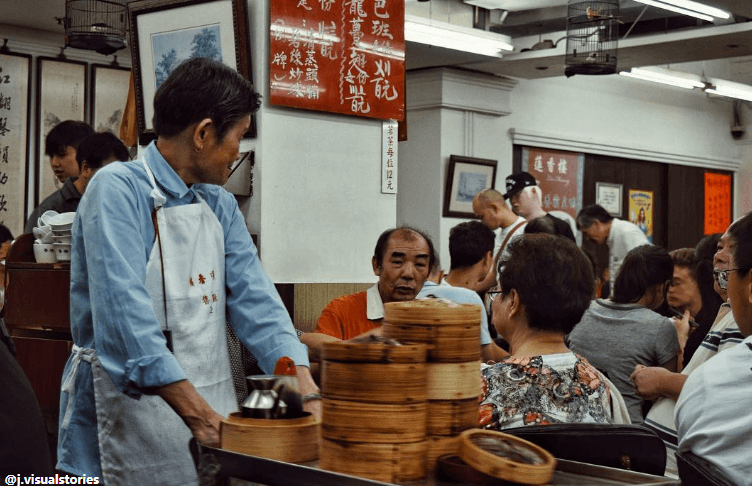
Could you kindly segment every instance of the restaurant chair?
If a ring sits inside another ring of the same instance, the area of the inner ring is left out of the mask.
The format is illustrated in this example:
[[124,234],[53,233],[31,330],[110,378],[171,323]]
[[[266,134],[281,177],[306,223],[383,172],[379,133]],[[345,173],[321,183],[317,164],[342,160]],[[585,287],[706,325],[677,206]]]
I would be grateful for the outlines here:
[[555,424],[540,426],[530,426],[506,429],[501,432],[514,435],[534,443],[549,451],[557,458],[662,476],[664,475],[666,462],[666,449],[662,440],[651,430],[641,425],[635,424],[614,425],[610,424],[579,424]]
[[678,469],[679,476],[683,486],[737,486],[723,472],[720,468],[703,458],[689,451],[675,453]]

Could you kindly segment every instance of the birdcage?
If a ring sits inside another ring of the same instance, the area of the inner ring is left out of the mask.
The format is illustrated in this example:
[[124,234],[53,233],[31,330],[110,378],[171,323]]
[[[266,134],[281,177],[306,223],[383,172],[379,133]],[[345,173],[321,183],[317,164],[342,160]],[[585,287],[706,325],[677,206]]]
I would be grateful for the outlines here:
[[66,38],[66,46],[81,49],[94,50],[106,56],[126,47],[127,6],[127,0],[66,0],[65,32]]
[[619,14],[619,0],[569,0],[568,4],[565,73],[567,77],[577,74],[595,75],[612,74],[616,72],[617,60],[617,49]]

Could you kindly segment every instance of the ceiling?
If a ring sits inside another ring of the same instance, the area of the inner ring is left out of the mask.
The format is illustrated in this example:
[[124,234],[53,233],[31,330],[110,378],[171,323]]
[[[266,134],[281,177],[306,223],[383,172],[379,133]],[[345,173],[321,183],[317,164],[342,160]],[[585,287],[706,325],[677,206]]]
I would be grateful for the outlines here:
[[[516,50],[500,58],[483,56],[410,42],[407,43],[406,65],[408,70],[442,66],[453,66],[495,74],[526,79],[548,78],[564,75],[565,42],[559,42],[555,48],[540,50],[527,50],[543,39],[555,42],[565,35],[567,0],[504,0],[510,11],[478,9],[459,0],[433,0],[427,1],[405,0],[408,15],[412,12],[434,19],[471,26],[474,18],[488,30],[511,36]],[[661,65],[722,59],[735,59],[737,66],[746,63],[751,67],[735,70],[750,78],[738,80],[752,85],[752,55],[752,0],[700,0],[704,3],[721,8],[734,14],[732,19],[713,25],[664,10],[645,6],[632,0],[621,0],[620,16],[624,24],[618,46],[618,69],[622,70],[637,66]],[[5,3],[0,21],[0,32],[2,24],[61,34],[65,31],[56,19],[65,16],[65,0],[24,0]],[[624,34],[631,28],[629,35],[624,40]]]

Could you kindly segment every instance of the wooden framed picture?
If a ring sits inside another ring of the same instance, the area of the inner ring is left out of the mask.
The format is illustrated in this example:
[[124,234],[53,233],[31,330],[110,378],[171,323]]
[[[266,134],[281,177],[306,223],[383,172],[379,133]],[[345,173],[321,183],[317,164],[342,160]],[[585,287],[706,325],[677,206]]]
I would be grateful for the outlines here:
[[472,202],[475,195],[483,190],[495,188],[496,171],[498,162],[494,160],[451,155],[448,168],[445,190],[443,213],[444,217],[475,218],[472,208]]
[[22,235],[25,223],[27,208],[27,183],[29,171],[28,149],[30,138],[30,117],[31,55],[12,53],[6,49],[0,52],[0,222],[10,230],[14,237]]
[[128,96],[131,69],[111,65],[91,64],[92,84],[90,105],[91,109],[91,124],[96,132],[102,132],[109,131],[119,137],[120,127]]
[[58,188],[62,186],[62,182],[58,181],[51,169],[44,149],[46,136],[57,124],[65,120],[86,121],[87,107],[87,66],[86,62],[72,61],[59,58],[37,57],[37,143],[35,204],[37,205]]
[[[246,0],[140,0],[129,3],[131,46],[139,137],[139,144],[144,145],[156,138],[153,127],[153,100],[158,87],[181,62],[194,57],[206,57],[220,60],[237,71],[252,82],[251,60],[247,30]],[[256,117],[252,114],[250,127],[245,138],[256,138]]]
[[600,182],[596,182],[596,203],[604,208],[611,215],[615,217],[622,217],[622,185],[620,184]]

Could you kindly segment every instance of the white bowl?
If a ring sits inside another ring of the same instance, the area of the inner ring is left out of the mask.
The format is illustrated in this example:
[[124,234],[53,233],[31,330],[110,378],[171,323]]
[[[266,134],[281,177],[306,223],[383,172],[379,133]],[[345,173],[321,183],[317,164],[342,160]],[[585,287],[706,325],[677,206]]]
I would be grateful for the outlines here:
[[46,222],[51,226],[53,230],[62,230],[71,229],[75,215],[75,212],[66,212],[53,217]]
[[65,244],[70,245],[72,240],[72,236],[64,236],[54,235],[53,237],[54,243]]
[[40,239],[42,243],[53,243],[53,234],[50,226],[42,226],[33,228],[33,233],[36,239]]
[[70,228],[65,230],[52,230],[50,234],[51,237],[67,237],[72,236],[72,232]]
[[51,244],[33,244],[33,250],[36,262],[39,263],[53,263],[57,262],[56,254],[55,250],[54,245],[50,243]]
[[48,226],[51,219],[59,215],[60,214],[56,211],[52,210],[48,210],[39,217],[37,222],[37,226],[41,227],[42,226]]
[[71,244],[57,243],[53,244],[57,261],[70,261],[71,257],[70,252],[71,254]]

